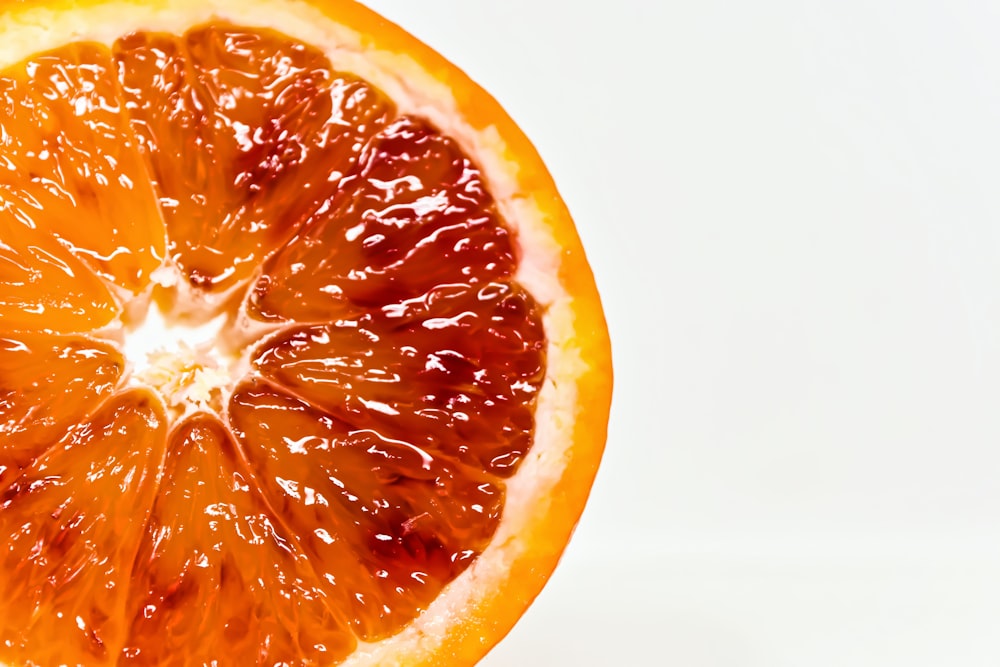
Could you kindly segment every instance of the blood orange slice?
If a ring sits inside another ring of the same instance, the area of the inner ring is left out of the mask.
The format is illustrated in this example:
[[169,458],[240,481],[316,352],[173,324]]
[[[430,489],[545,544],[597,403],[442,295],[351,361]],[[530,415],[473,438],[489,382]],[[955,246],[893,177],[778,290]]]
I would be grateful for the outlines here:
[[494,101],[450,64],[385,20],[349,0],[165,0],[92,0],[70,4],[43,1],[0,6],[0,442],[0,664],[172,664],[437,665],[474,663],[512,627],[554,568],[584,505],[604,444],[612,383],[607,332],[591,273],[568,213],[532,146]]

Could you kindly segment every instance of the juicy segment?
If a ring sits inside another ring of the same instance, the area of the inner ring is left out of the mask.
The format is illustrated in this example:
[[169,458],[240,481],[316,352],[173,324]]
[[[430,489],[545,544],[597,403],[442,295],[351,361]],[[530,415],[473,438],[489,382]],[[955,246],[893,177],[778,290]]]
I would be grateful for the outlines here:
[[94,44],[76,44],[32,59],[0,74],[0,210],[9,210],[20,223],[55,237],[109,282],[135,294],[142,290],[164,258],[165,235],[142,159],[131,136],[109,49]]
[[392,105],[371,86],[353,77],[332,72],[322,52],[274,33],[208,26],[179,37],[167,34],[135,34],[118,41],[114,50],[126,92],[128,113],[149,163],[169,231],[172,257],[191,284],[212,291],[223,291],[248,278],[264,256],[287,240],[306,216],[335,191],[343,175],[351,169],[361,146],[386,120]]
[[250,309],[257,317],[270,320],[326,321],[356,314],[361,308],[382,306],[418,296],[439,285],[454,283],[476,283],[512,275],[515,265],[509,234],[500,222],[492,199],[485,189],[480,173],[453,142],[417,119],[402,117],[380,132],[366,148],[356,171],[345,178],[336,194],[298,235],[270,259],[251,297]]
[[468,566],[489,540],[499,519],[503,493],[482,474],[474,475],[433,457],[408,441],[391,439],[371,430],[354,428],[313,409],[281,391],[257,384],[239,388],[231,401],[232,427],[243,443],[263,489],[293,530],[340,610],[344,610],[360,637],[369,641],[392,634],[409,621],[440,592],[442,587]]
[[74,336],[63,337],[40,334],[11,334],[0,334],[0,486],[63,437],[70,427],[86,418],[110,395],[117,383],[124,366],[121,354],[111,346]]
[[544,372],[541,321],[528,296],[511,284],[490,284],[480,287],[453,285],[435,290],[430,295],[346,322],[290,328],[267,343],[254,362],[262,375],[292,390],[297,396],[356,427],[374,429],[393,438],[405,439],[435,455],[460,462],[502,478],[513,474],[531,444],[533,425],[532,403]]
[[[71,45],[0,74],[10,113],[0,119],[0,504],[0,662],[51,664],[332,664],[352,652],[359,641],[376,641],[405,629],[489,545],[502,515],[505,487],[533,443],[535,399],[545,374],[545,338],[539,305],[515,282],[516,248],[478,169],[457,143],[418,117],[398,116],[390,100],[368,83],[334,70],[321,52],[271,31],[210,24],[181,35],[138,32],[107,47]],[[200,413],[170,425],[160,400],[144,390],[125,390],[129,366],[112,344],[94,342],[95,333],[153,292],[151,277],[165,254],[182,284],[156,288],[186,316],[201,312],[184,298],[211,305],[203,317],[262,322],[271,334],[243,349],[246,364],[220,414]]]
[[132,624],[120,664],[153,665],[209,664],[220,657],[222,646],[229,664],[330,664],[354,648],[354,638],[332,611],[304,555],[258,494],[249,488],[252,481],[244,470],[225,426],[214,416],[198,414],[171,435],[164,480],[137,558],[127,616]]
[[108,324],[117,316],[119,309],[108,287],[77,258],[54,238],[20,221],[10,209],[0,208],[0,328],[7,330],[45,330],[66,333],[92,330]]
[[10,664],[106,664],[113,660],[126,632],[124,610],[132,564],[154,496],[165,442],[166,419],[156,399],[140,390],[113,397],[94,417],[82,421],[53,448],[0,491],[0,562],[4,571],[0,581],[0,656]]

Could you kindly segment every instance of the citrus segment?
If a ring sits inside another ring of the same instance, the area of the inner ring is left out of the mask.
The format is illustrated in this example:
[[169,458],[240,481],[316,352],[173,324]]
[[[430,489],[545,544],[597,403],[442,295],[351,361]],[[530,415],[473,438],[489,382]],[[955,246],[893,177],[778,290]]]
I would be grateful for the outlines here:
[[0,200],[23,223],[55,236],[109,281],[134,293],[141,290],[164,257],[165,237],[156,202],[142,160],[131,137],[109,48],[93,44],[75,43],[36,57],[3,72],[0,81]]
[[10,209],[5,208],[0,194],[0,326],[5,330],[45,330],[59,332],[84,332],[109,324],[118,313],[118,308],[107,286],[54,238],[18,220]]
[[355,172],[344,179],[336,196],[317,212],[296,237],[265,264],[264,272],[251,296],[250,310],[265,320],[327,321],[355,312],[355,305],[378,306],[418,296],[435,286],[450,283],[481,282],[512,275],[515,265],[511,240],[482,181],[481,173],[455,142],[417,118],[400,117],[374,137],[366,149]]
[[484,476],[442,462],[408,441],[385,437],[372,430],[354,429],[277,390],[258,384],[237,389],[230,407],[232,425],[247,452],[249,461],[268,499],[293,531],[337,606],[344,611],[362,640],[374,640],[394,633],[418,613],[485,548],[500,518],[503,491]]
[[84,420],[53,448],[16,477],[0,493],[0,562],[4,570],[0,583],[0,658],[14,664],[112,664],[124,638],[124,607],[132,563],[154,497],[165,440],[165,417],[155,398],[139,389],[112,398],[92,417]]
[[215,25],[194,29],[181,37],[160,33],[137,33],[117,41],[115,50],[133,124],[150,165],[169,229],[172,257],[191,284],[209,291],[225,290],[250,275],[268,252],[288,239],[314,203],[330,195],[353,164],[365,140],[383,124],[392,105],[369,85],[354,77],[333,73],[323,52],[273,32]]
[[185,422],[171,434],[164,478],[145,537],[136,559],[127,615],[132,624],[119,665],[174,665],[211,664],[224,655],[228,664],[330,664],[354,650],[355,638],[331,612],[314,574],[295,542],[269,511],[240,463],[226,427],[215,417],[201,413]]
[[532,444],[534,402],[543,378],[545,338],[538,307],[524,291],[509,284],[493,283],[479,287],[455,285],[435,290],[425,297],[347,322],[289,329],[268,342],[254,362],[264,376],[356,428],[374,428],[393,438],[403,438],[433,452],[500,476],[512,475]]
[[69,429],[93,412],[115,387],[124,366],[121,354],[111,346],[78,337],[9,333],[0,335],[0,486],[61,438]]

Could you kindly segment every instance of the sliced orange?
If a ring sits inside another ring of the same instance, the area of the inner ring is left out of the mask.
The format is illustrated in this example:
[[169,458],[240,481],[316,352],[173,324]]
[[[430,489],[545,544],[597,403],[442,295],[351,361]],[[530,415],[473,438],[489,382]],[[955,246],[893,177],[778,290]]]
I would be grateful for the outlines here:
[[85,0],[0,3],[0,493],[0,664],[469,665],[481,658],[514,624],[550,576],[582,511],[604,446],[611,389],[608,335],[593,279],[571,219],[536,151],[498,105],[461,72],[397,27],[350,0]]

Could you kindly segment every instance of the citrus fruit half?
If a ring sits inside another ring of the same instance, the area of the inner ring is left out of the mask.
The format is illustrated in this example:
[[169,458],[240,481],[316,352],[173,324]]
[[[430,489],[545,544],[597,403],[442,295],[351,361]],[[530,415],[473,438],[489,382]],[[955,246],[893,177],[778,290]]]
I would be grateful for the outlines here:
[[511,628],[550,575],[582,511],[604,446],[611,390],[610,343],[594,281],[570,217],[536,151],[496,102],[441,57],[368,9],[347,0],[33,0],[0,3],[0,664],[448,665],[474,663]]

